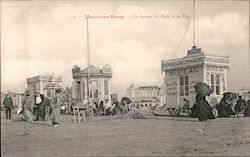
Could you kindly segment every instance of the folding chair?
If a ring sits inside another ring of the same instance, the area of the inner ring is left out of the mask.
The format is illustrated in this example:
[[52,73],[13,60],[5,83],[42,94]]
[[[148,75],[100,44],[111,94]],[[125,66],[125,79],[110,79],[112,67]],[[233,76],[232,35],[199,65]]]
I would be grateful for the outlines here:
[[169,112],[171,116],[178,116],[182,113],[185,113],[189,115],[190,113],[190,108],[184,108],[184,107],[180,105],[176,108],[172,107],[173,108],[167,108],[167,109]]
[[173,112],[172,115],[178,116],[182,111],[182,106],[178,106]]
[[174,112],[176,108],[172,107],[165,109],[168,110],[169,113],[172,117],[174,114]]
[[98,111],[98,115],[101,116],[105,116],[106,114],[106,110],[103,108],[99,108]]
[[241,110],[236,112],[236,116],[239,117],[244,117],[245,107],[246,106],[241,105]]
[[172,108],[167,108],[167,110],[168,110],[170,115],[173,116],[178,116],[182,111],[182,109],[179,105],[177,108],[171,107]]
[[84,110],[84,112],[80,112],[79,108],[80,107],[76,106],[71,107],[73,108],[74,118],[74,122],[75,124],[78,117],[78,121],[81,122],[81,113],[83,116],[85,122],[86,120],[86,114]]

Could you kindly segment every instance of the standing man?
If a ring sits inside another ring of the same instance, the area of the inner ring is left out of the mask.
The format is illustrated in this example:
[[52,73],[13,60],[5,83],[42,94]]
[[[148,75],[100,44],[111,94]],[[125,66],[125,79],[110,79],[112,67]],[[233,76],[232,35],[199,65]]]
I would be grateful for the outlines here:
[[52,118],[51,116],[52,121],[52,125],[53,127],[57,127],[60,126],[60,111],[62,102],[61,93],[61,89],[57,89],[56,91],[56,95],[54,100],[53,100],[51,104],[52,110]]
[[11,119],[11,109],[14,108],[13,102],[12,98],[9,93],[8,93],[4,100],[3,104],[5,108],[6,114],[6,119]]

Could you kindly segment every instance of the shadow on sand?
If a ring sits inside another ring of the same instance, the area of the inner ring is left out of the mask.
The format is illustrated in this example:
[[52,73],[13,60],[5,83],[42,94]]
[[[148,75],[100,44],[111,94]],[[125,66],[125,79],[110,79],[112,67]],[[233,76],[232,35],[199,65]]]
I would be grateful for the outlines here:
[[19,123],[21,123],[19,122],[23,123],[35,125],[42,126],[51,126],[51,125],[50,121],[31,121],[31,122],[20,119],[11,120],[14,122]]
[[160,119],[164,120],[177,121],[182,121],[197,122],[201,122],[197,119],[199,118],[191,118],[187,116],[183,115],[179,116],[163,115],[156,115],[149,118],[152,119]]

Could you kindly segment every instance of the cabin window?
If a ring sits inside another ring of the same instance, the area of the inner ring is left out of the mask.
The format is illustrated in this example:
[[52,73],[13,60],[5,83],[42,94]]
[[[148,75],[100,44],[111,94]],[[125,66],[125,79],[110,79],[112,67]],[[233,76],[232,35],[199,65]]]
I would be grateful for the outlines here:
[[215,94],[219,95],[220,93],[220,76],[217,74],[212,74],[211,77],[211,88]]
[[188,96],[189,94],[189,77],[187,76],[181,76],[179,79],[179,86],[180,84],[179,95],[182,96]]
[[83,88],[83,98],[85,98],[85,84],[86,83],[82,82],[83,86],[82,84]]
[[81,85],[80,81],[77,81],[77,89],[76,98],[79,99],[81,98],[81,89],[80,86],[81,88],[80,84]]

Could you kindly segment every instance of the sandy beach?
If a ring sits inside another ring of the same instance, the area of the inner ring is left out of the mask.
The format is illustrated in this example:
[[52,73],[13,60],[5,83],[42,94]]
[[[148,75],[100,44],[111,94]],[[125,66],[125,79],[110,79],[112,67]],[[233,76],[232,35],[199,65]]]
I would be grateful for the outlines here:
[[6,120],[2,111],[1,120],[1,145],[2,149],[1,154],[3,157],[54,156],[186,156],[184,155],[201,156],[216,155],[245,156],[250,155],[249,147],[250,147],[250,117],[240,118],[219,118],[205,122],[200,122],[196,119],[181,117],[161,117],[149,116],[148,119],[120,119],[117,117],[98,117],[93,120],[87,120],[87,122],[77,123],[73,123],[73,116],[69,115],[62,115],[62,126],[53,128],[49,121],[43,121],[29,123],[18,120],[19,116],[15,114],[11,120]]

